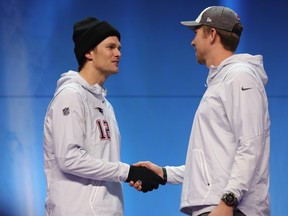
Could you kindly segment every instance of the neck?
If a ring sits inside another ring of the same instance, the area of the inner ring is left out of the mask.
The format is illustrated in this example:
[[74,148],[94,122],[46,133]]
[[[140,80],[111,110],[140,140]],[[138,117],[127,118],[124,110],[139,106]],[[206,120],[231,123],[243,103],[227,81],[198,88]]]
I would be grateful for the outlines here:
[[91,85],[99,84],[102,88],[104,83],[107,78],[98,72],[98,71],[93,68],[86,67],[84,66],[82,70],[79,72],[80,76],[81,76]]
[[206,65],[209,69],[211,66],[212,65],[216,67],[220,65],[222,61],[223,61],[229,57],[233,55],[233,52],[225,50],[221,49],[223,50],[218,51],[213,55],[215,56],[211,58],[211,61],[208,61],[207,60]]

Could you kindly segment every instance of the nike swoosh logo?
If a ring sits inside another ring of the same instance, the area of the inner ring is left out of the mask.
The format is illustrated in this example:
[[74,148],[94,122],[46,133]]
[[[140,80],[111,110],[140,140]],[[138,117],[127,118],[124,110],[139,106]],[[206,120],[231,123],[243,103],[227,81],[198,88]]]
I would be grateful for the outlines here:
[[251,89],[253,88],[246,88],[242,87],[241,90],[244,91]]
[[96,107],[93,109],[97,109],[102,115],[103,113],[103,109],[99,107]]

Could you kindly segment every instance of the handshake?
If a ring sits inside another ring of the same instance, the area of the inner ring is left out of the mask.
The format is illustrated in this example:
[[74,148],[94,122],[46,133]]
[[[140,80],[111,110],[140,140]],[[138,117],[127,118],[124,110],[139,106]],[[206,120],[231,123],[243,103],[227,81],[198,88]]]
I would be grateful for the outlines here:
[[166,184],[166,180],[162,178],[154,172],[151,170],[143,166],[135,166],[131,165],[130,168],[128,176],[125,182],[130,182],[130,185],[136,184],[139,184],[141,191],[145,193],[154,189],[157,189],[159,186],[159,184],[164,185]]

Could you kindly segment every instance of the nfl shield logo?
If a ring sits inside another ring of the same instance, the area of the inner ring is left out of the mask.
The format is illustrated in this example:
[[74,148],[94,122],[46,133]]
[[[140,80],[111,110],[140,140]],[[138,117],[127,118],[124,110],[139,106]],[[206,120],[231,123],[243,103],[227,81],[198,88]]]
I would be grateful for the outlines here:
[[69,115],[70,112],[69,107],[67,107],[63,109],[63,115],[65,116]]

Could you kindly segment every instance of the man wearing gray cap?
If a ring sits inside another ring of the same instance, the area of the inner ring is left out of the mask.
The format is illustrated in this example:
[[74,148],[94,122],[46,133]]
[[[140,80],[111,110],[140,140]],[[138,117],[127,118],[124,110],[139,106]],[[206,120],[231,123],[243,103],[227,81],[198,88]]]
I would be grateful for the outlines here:
[[[207,81],[207,87],[195,115],[190,137],[185,166],[172,167],[168,166],[162,168],[150,162],[140,162],[136,166],[145,166],[167,179],[167,183],[183,183],[181,203],[181,211],[186,214],[194,216],[244,216],[270,216],[269,185],[270,129],[270,122],[268,108],[268,102],[264,87],[268,79],[263,66],[263,60],[262,55],[234,54],[240,40],[241,33],[243,28],[238,15],[232,10],[226,7],[218,6],[205,8],[195,21],[180,22],[194,31],[196,35],[191,44],[195,49],[197,61],[201,64],[205,64],[209,70]],[[134,183],[134,187],[138,188],[138,183]]]
[[53,98],[50,103],[46,114],[44,126],[44,164],[47,183],[46,210],[46,216],[123,216],[123,199],[121,182],[136,182],[140,185],[139,190],[147,192],[158,188],[159,184],[166,184],[163,179],[147,168],[131,166],[120,161],[120,134],[113,108],[106,98],[106,91],[103,86],[109,76],[117,73],[121,55],[120,33],[110,24],[92,17],[88,17],[74,24],[73,40],[75,45],[74,51],[79,65],[79,72],[69,71],[61,75]]

